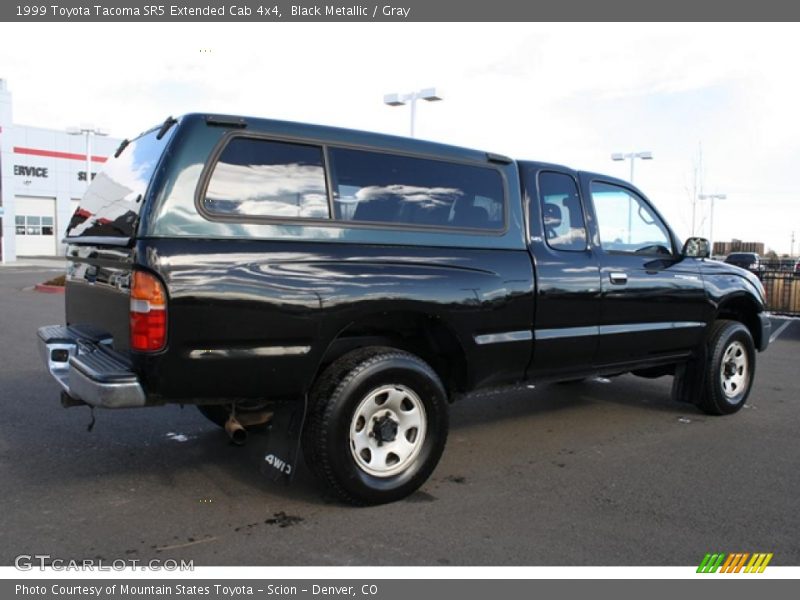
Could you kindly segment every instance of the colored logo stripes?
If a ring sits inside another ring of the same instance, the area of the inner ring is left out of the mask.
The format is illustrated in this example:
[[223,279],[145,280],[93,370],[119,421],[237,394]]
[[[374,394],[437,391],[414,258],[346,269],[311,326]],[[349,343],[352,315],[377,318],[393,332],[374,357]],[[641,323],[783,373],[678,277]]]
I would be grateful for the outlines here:
[[773,553],[707,553],[698,567],[696,573],[703,573],[737,573],[741,572],[746,573],[763,573],[773,556]]

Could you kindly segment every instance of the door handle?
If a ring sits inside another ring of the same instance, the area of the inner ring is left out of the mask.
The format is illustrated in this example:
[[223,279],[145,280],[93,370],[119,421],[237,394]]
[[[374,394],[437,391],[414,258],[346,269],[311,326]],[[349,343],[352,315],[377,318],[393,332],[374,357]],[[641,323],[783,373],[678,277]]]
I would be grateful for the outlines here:
[[621,285],[626,284],[628,279],[627,274],[623,272],[609,272],[609,279],[612,284]]

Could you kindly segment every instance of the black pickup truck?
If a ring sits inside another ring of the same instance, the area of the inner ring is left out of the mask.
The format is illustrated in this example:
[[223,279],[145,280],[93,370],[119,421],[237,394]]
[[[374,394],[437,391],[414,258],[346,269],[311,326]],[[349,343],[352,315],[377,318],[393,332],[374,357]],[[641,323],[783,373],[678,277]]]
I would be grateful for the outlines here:
[[164,123],[123,144],[88,189],[67,230],[66,324],[41,328],[38,334],[43,360],[62,388],[62,405],[119,408],[191,403],[240,444],[251,429],[265,429],[264,469],[279,478],[292,475],[300,446],[311,469],[342,500],[358,504],[389,502],[413,492],[432,473],[446,444],[449,402],[478,388],[632,373],[645,377],[674,376],[673,396],[711,414],[732,414],[743,406],[752,385],[758,352],[768,347],[770,329],[761,282],[746,270],[708,260],[708,241],[693,237],[682,245],[648,199],[629,183],[604,175],[422,141],[328,127],[231,116],[190,114]]

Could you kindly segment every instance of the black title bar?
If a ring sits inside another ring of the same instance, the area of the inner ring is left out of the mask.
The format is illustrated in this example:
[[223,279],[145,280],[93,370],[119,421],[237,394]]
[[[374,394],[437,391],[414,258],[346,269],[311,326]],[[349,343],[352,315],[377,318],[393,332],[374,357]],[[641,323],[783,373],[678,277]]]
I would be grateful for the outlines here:
[[755,2],[735,0],[565,0],[558,2],[550,0],[398,0],[394,2],[320,1],[255,1],[183,0],[161,3],[156,0],[110,0],[16,1],[0,3],[0,20],[19,22],[293,22],[514,22],[593,21],[597,22],[668,21],[696,22],[795,21],[800,17],[800,3],[783,0],[762,0]]

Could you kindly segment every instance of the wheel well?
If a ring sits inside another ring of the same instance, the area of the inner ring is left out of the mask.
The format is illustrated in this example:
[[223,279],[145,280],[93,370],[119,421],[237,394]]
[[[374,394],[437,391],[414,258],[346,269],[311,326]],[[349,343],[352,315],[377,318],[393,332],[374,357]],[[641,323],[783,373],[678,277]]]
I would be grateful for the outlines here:
[[342,355],[355,349],[370,346],[389,346],[408,351],[425,360],[438,374],[450,396],[455,392],[465,391],[468,384],[468,373],[465,353],[456,335],[448,326],[435,316],[411,312],[393,312],[373,315],[361,319],[342,330],[328,347],[321,362],[319,372]]
[[757,348],[761,346],[761,328],[759,327],[758,312],[758,308],[755,302],[745,296],[738,296],[725,301],[718,307],[716,318],[734,320],[743,323],[749,330]]

